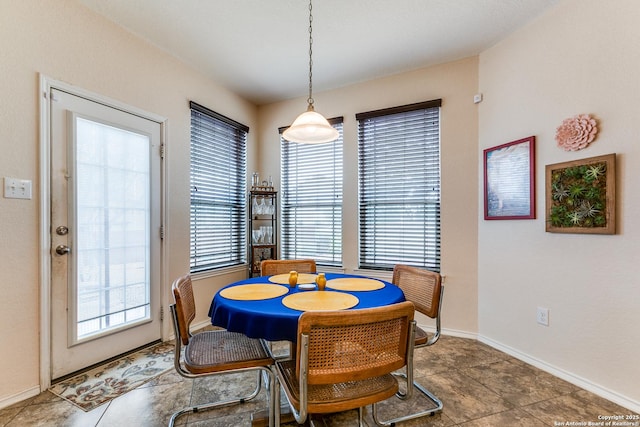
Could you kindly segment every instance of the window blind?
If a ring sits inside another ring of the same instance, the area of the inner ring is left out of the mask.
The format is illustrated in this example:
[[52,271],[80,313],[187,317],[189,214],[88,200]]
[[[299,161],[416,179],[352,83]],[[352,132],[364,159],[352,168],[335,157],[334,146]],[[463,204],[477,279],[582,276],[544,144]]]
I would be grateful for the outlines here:
[[246,169],[246,141],[249,128],[191,101],[190,190],[190,269],[192,273],[246,263],[246,197],[245,193]]
[[358,125],[359,163],[359,268],[380,269],[392,269],[395,264],[402,263],[440,272],[440,140],[439,119],[441,99],[399,107],[357,114]]
[[319,144],[310,144],[292,143],[281,138],[281,183],[282,189],[281,208],[282,244],[281,251],[283,259],[313,258],[319,265],[342,266],[342,203],[343,169],[343,144],[342,117],[329,120],[332,126],[338,130],[339,136],[336,141]]

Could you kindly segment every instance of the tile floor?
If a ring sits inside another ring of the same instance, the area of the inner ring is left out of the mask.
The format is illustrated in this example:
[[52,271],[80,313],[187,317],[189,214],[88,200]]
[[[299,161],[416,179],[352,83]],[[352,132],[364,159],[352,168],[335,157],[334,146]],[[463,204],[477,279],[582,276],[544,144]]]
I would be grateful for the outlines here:
[[[516,426],[536,427],[541,426],[578,425],[599,422],[598,415],[628,415],[630,411],[581,389],[474,340],[444,336],[435,346],[416,350],[415,366],[417,379],[443,401],[444,409],[440,414],[403,423],[399,426],[453,426],[476,427]],[[0,426],[13,427],[43,426],[120,427],[166,426],[173,411],[191,403],[202,403],[208,398],[215,399],[239,389],[250,389],[249,381],[254,375],[238,374],[207,379],[185,380],[172,371],[90,412],[85,412],[48,392],[0,410]],[[177,425],[192,427],[249,426],[252,413],[265,407],[265,392],[254,401],[180,418]],[[356,411],[351,411],[314,420],[317,426],[357,426]],[[425,405],[423,398],[416,393],[411,402],[402,403],[394,398],[381,406],[380,416],[393,416],[402,412],[404,405]],[[368,413],[365,419],[370,427],[374,425]]]

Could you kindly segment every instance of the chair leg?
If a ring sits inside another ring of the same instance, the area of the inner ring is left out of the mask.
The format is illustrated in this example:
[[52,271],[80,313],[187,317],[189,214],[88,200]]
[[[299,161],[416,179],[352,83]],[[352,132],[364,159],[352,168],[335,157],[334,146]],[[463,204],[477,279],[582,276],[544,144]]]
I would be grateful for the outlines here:
[[[377,405],[373,404],[372,417],[376,425],[383,427],[393,427],[396,423],[426,416],[432,416],[439,412],[441,412],[443,408],[443,403],[432,393],[423,386],[414,380],[412,385],[436,406],[434,408],[399,417],[389,420],[379,420],[377,412]],[[406,378],[406,374],[402,373],[397,375]],[[411,395],[409,391],[405,394]]]
[[364,420],[363,421],[364,415],[364,409],[363,407],[359,407],[358,410],[358,423],[359,427],[365,427]]
[[270,388],[270,405],[269,409],[270,425],[273,419],[273,427],[280,427],[280,417],[281,413],[280,404],[280,385],[277,378],[275,365],[270,368],[271,373],[270,377],[271,381],[268,385]]
[[273,385],[273,372],[268,368],[259,368],[256,377],[256,388],[248,395],[222,401],[207,403],[184,408],[174,413],[171,417],[169,423],[169,427],[173,427],[179,416],[190,413],[196,413],[220,407],[239,403],[241,404],[251,400],[258,396],[262,388],[262,374],[265,370],[271,383],[269,392],[270,396],[269,409],[269,425],[273,427],[274,423],[273,403],[275,394]]

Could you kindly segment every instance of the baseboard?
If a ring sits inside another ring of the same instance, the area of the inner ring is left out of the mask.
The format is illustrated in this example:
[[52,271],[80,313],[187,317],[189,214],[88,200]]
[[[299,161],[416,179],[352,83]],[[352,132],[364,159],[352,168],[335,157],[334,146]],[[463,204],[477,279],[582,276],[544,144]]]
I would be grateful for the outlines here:
[[2,409],[27,399],[33,397],[37,396],[40,392],[40,386],[36,386],[22,392],[0,399],[0,409]]
[[601,386],[584,378],[535,358],[518,350],[491,339],[485,336],[479,335],[477,339],[481,342],[527,363],[592,393],[617,404],[636,413],[640,413],[640,403],[618,393]]
[[[442,328],[441,335],[445,335],[450,336],[461,338],[477,340],[478,338],[477,334],[466,331],[458,330],[456,329]],[[429,333],[435,333],[435,328],[430,325],[424,325],[418,324],[418,327]]]
[[[190,329],[193,333],[193,331],[197,331],[201,329],[206,327],[211,326],[211,321],[208,317],[207,319],[200,322],[195,323],[195,322],[191,324]],[[173,337],[175,337],[174,333],[173,335],[172,333]]]
[[[443,328],[441,332],[444,335],[452,336],[461,338],[472,339],[477,340],[478,338],[477,334],[466,331],[459,330],[453,329]],[[426,329],[424,327],[423,329],[428,330],[428,326]]]

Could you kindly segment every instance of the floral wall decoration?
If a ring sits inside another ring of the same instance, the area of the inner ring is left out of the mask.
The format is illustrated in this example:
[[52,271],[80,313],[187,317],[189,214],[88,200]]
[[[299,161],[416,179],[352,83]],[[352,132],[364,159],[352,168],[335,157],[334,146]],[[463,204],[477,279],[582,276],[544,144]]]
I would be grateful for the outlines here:
[[550,232],[567,233],[615,234],[615,153],[591,158],[550,165],[546,165],[546,231]]
[[561,125],[557,128],[555,137],[558,146],[566,151],[578,151],[588,146],[596,137],[598,130],[596,120],[587,114],[581,114],[564,120]]

